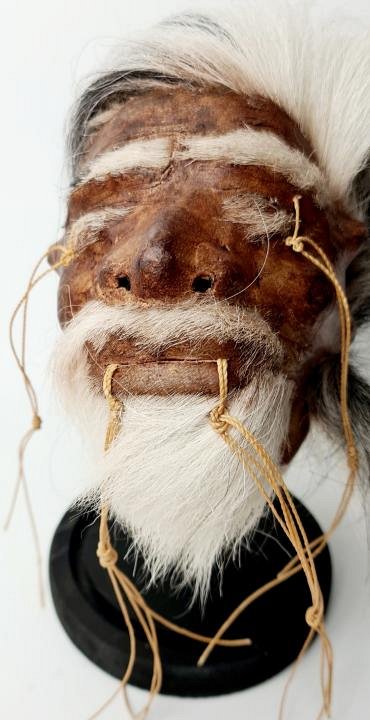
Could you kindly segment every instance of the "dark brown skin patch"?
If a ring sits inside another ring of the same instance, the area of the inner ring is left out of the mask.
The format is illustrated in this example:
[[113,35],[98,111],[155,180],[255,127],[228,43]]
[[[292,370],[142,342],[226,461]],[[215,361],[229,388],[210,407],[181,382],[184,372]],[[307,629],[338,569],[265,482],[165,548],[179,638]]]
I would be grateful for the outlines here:
[[[283,237],[273,236],[268,250],[266,242],[247,242],[248,227],[225,220],[222,201],[241,193],[257,193],[268,199],[276,198],[277,206],[294,215],[293,196],[301,194],[301,233],[310,236],[322,247],[334,265],[341,257],[345,246],[354,256],[363,238],[364,228],[338,207],[333,215],[320,210],[309,193],[303,193],[280,175],[261,167],[237,166],[208,162],[174,162],[163,172],[137,171],[99,181],[93,180],[73,190],[70,197],[67,226],[83,214],[108,206],[131,207],[130,214],[106,227],[62,274],[59,291],[59,318],[62,326],[89,301],[99,299],[109,305],[123,305],[134,301],[143,307],[173,304],[191,298],[222,300],[241,307],[256,308],[281,340],[285,349],[285,360],[282,369],[296,385],[289,436],[284,456],[286,462],[293,456],[307,433],[308,419],[305,398],[311,369],[324,350],[320,346],[311,351],[315,340],[313,329],[319,317],[334,301],[332,286],[320,271],[285,245]],[[309,153],[310,149],[292,120],[275,105],[257,98],[241,98],[227,91],[174,88],[134,96],[123,105],[106,125],[95,133],[87,151],[90,158],[130,139],[161,136],[170,132],[179,140],[182,134],[222,132],[239,129],[245,123],[274,132],[292,145]],[[238,366],[240,358],[236,347],[212,348],[208,346],[189,360],[189,347],[177,356],[152,357],[148,354],[138,356],[133,343],[121,347],[113,336],[99,355],[89,347],[91,375],[101,384],[105,366],[112,361],[123,364],[115,377],[116,385],[131,393],[169,394],[176,392],[218,394],[217,365],[195,361],[225,356],[230,362],[230,388],[240,385]],[[203,292],[194,289],[198,277],[209,279],[211,286]],[[327,337],[327,347],[337,344],[338,337]]]

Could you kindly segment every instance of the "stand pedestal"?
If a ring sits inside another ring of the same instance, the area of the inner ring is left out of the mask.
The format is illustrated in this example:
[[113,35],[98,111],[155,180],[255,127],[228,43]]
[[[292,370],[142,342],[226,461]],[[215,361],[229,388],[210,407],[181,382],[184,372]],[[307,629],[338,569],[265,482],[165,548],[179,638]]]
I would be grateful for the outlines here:
[[[225,637],[251,637],[252,646],[238,648],[216,647],[203,668],[197,668],[196,662],[205,645],[169,631],[157,624],[158,637],[163,667],[162,693],[186,696],[216,695],[241,690],[261,682],[281,671],[296,658],[308,634],[305,612],[311,601],[303,571],[294,576],[256,601],[242,614],[228,632]],[[50,555],[50,578],[52,594],[58,616],[69,637],[84,654],[100,667],[120,679],[127,664],[129,649],[128,635],[106,571],[100,567],[96,555],[98,536],[98,519],[93,514],[77,515],[75,510],[69,510],[55,532]],[[214,570],[212,589],[203,613],[197,603],[189,609],[190,592],[173,593],[169,581],[143,592],[147,603],[160,614],[180,625],[209,636],[213,635],[228,615],[248,594],[276,576],[292,555],[290,543],[268,514],[260,523],[249,549],[241,548],[236,565],[230,561],[225,569],[220,597],[218,572]],[[133,617],[137,640],[137,658],[130,683],[147,689],[150,684],[152,669],[152,656],[141,629]],[[316,559],[316,567],[326,606],[329,598],[331,582],[331,565],[329,552],[326,548]],[[321,534],[321,529],[306,508],[296,501],[308,537],[312,540]],[[135,564],[119,560],[119,567],[133,580],[139,589],[143,588],[142,561]],[[127,536],[114,530],[111,537],[121,559],[130,545]]]

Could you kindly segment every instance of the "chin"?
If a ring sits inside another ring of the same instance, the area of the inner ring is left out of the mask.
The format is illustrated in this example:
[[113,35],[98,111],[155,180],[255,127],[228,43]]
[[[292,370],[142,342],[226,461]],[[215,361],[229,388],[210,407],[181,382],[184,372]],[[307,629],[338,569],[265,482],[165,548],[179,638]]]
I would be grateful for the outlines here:
[[[127,385],[116,383],[114,394],[122,400],[123,409],[120,430],[109,450],[103,453],[104,438],[108,420],[108,408],[96,378],[91,371],[91,356],[86,347],[86,342],[93,343],[96,352],[104,351],[105,343],[86,332],[86,317],[82,313],[65,331],[55,351],[53,365],[55,386],[69,416],[78,426],[87,445],[90,462],[89,483],[77,500],[79,504],[98,507],[102,501],[108,505],[111,516],[129,535],[132,541],[130,552],[140,552],[144,558],[148,584],[154,583],[171,574],[175,586],[191,585],[194,597],[206,598],[213,568],[222,566],[254,530],[265,510],[265,504],[252,478],[210,425],[209,414],[218,402],[217,386],[213,387],[210,380],[208,392],[173,392],[161,395],[153,393],[153,388],[139,394],[128,391]],[[279,466],[288,431],[292,402],[292,384],[281,370],[263,369],[257,362],[254,372],[250,367],[244,384],[230,388],[228,399],[229,412],[247,426],[265,448],[275,463]],[[116,362],[124,364],[127,355],[114,357]],[[147,370],[141,368],[135,356],[135,366],[139,374]],[[159,374],[162,382],[166,381],[167,365],[163,374]]]

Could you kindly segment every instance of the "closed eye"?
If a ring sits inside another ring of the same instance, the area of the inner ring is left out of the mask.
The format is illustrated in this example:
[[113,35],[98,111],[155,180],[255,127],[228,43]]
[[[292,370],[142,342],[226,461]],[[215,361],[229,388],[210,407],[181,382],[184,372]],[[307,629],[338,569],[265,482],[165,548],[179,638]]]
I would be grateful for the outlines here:
[[118,221],[127,216],[133,208],[130,207],[110,207],[88,213],[81,216],[69,226],[64,238],[65,244],[69,245],[74,249],[80,252],[98,241],[102,238],[102,232]]
[[287,234],[292,226],[294,219],[293,214],[289,213],[282,208],[278,206],[274,199],[251,193],[237,194],[223,201],[224,220],[235,223],[244,225],[246,230],[246,239],[248,242],[257,243],[265,241],[278,234]]

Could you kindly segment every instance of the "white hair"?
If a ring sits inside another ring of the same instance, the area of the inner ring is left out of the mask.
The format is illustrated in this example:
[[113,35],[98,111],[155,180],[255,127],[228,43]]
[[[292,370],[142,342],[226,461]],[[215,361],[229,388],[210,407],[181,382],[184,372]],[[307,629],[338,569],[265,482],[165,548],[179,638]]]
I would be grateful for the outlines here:
[[[99,348],[112,330],[121,337],[131,337],[134,330],[140,344],[168,345],[172,326],[174,343],[179,335],[195,338],[197,322],[190,307],[176,314],[157,307],[151,317],[151,334],[146,310],[141,312],[129,307],[109,308],[91,301],[74,319],[66,329],[56,348],[53,364],[55,386],[72,421],[76,422],[88,444],[91,467],[89,482],[78,502],[98,506],[101,498],[107,503],[114,518],[128,531],[132,541],[131,549],[143,552],[149,581],[155,582],[172,571],[177,585],[185,583],[193,586],[195,596],[206,597],[213,567],[228,554],[232,553],[256,526],[264,510],[264,502],[252,478],[210,425],[209,415],[219,398],[197,395],[174,395],[165,398],[146,395],[138,397],[118,391],[124,407],[119,435],[107,453],[103,453],[104,436],[108,421],[108,409],[100,388],[90,380],[86,340]],[[292,392],[292,384],[281,371],[256,367],[246,387],[231,392],[228,406],[230,413],[245,423],[267,450],[275,462],[279,463],[289,424]],[[238,321],[232,307],[221,312],[220,327],[225,338],[231,325],[240,338],[259,336],[271,354],[274,347],[261,331],[264,321],[254,321],[254,331]],[[210,305],[208,327],[205,320],[206,308],[195,314],[199,320],[198,339],[204,338],[207,331],[218,332],[214,314]],[[160,313],[165,333],[160,334]],[[159,331],[153,333],[153,321]]]
[[293,213],[289,213],[279,207],[277,201],[273,198],[267,199],[259,194],[242,192],[244,193],[237,193],[232,197],[226,198],[223,202],[224,217],[227,221],[245,225],[246,230],[245,239],[249,242],[253,242],[258,241],[267,237],[271,240],[276,234],[288,234],[294,223],[294,218]]
[[121,44],[109,62],[109,68],[82,95],[71,125],[71,148],[76,160],[81,156],[90,120],[118,98],[122,101],[132,92],[159,84],[190,83],[196,85],[221,86],[244,95],[260,95],[274,102],[285,110],[297,124],[312,146],[318,166],[324,175],[331,201],[342,200],[352,212],[362,213],[352,194],[353,182],[368,162],[370,117],[370,76],[369,27],[344,18],[317,19],[313,2],[293,2],[289,0],[245,0],[242,5],[228,4],[227,9],[213,8],[180,15],[162,22],[134,40]]
[[122,147],[113,150],[100,155],[89,164],[88,169],[82,178],[82,182],[87,182],[91,179],[95,179],[99,180],[104,178],[108,175],[118,175],[133,168],[154,168],[161,169],[165,168],[169,161],[171,156],[171,144],[169,138],[154,138],[147,140],[138,140],[127,143]]
[[[281,342],[257,310],[206,299],[202,300],[191,298],[172,305],[165,304],[143,308],[139,302],[131,301],[125,305],[109,306],[99,301],[88,301],[68,326],[68,331],[64,333],[58,345],[61,351],[70,344],[72,353],[73,347],[80,346],[82,336],[85,342],[91,342],[96,350],[100,352],[112,335],[119,339],[132,339],[136,347],[156,353],[187,341],[195,348],[201,348],[205,340],[216,340],[220,344],[232,341],[236,346],[246,368],[253,364],[256,371],[256,348],[261,363],[271,362],[280,368],[284,358]],[[66,365],[64,372],[67,382],[69,372],[74,369]]]
[[230,164],[263,166],[275,172],[283,174],[291,183],[303,190],[314,190],[318,203],[323,206],[327,205],[328,199],[325,178],[317,166],[307,158],[303,152],[293,148],[270,131],[256,130],[245,126],[243,129],[236,130],[222,135],[201,137],[195,136],[183,139],[184,148],[178,155],[179,159],[214,160],[221,160]]
[[108,176],[120,175],[133,169],[164,169],[172,161],[199,161],[214,160],[236,165],[264,166],[273,171],[285,175],[289,181],[302,190],[312,190],[319,205],[325,207],[329,201],[326,178],[317,166],[307,158],[305,154],[299,150],[291,148],[288,144],[269,131],[257,130],[246,126],[242,129],[219,135],[185,137],[180,139],[181,149],[177,149],[176,144],[171,137],[158,137],[147,140],[139,139],[128,142],[121,147],[105,152],[90,161],[80,180],[79,185],[93,180],[102,180]]

